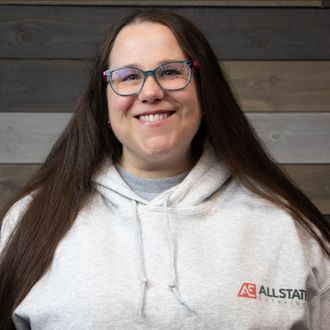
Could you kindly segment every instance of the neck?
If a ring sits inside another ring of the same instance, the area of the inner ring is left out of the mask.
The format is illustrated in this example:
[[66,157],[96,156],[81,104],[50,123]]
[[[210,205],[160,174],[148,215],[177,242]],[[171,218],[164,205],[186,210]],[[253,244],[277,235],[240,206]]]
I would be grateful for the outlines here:
[[176,158],[177,159],[157,160],[146,160],[148,161],[141,160],[137,161],[131,159],[123,154],[118,164],[129,173],[135,176],[154,179],[161,178],[166,178],[176,176],[190,170],[195,164],[197,160],[195,156],[190,152],[184,157]]

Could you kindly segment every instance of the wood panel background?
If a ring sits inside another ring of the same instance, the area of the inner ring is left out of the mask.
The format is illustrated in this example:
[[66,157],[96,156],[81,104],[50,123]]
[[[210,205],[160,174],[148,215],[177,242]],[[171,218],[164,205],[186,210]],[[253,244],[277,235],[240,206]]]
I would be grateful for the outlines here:
[[97,41],[102,31],[118,17],[140,6],[157,6],[178,12],[195,22],[209,39],[219,58],[235,93],[266,147],[292,178],[326,215],[330,215],[330,16],[329,1],[314,0],[298,1],[272,0],[238,1],[165,1],[57,0],[0,1],[0,204],[25,183],[37,170],[52,144],[67,122],[83,88]]
[[326,6],[328,0],[179,0],[175,1],[171,0],[0,0],[0,4],[4,4],[41,5],[91,5],[122,5],[129,6],[133,5],[146,6],[167,6],[171,5],[182,6],[252,6],[262,6],[275,7],[279,6],[296,7],[300,6],[307,7],[319,7]]

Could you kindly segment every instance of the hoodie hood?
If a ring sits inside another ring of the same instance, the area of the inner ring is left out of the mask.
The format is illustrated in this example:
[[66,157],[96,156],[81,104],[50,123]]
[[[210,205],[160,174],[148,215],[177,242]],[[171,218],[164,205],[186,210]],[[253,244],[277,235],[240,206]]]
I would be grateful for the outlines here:
[[163,206],[166,199],[168,206],[175,207],[191,207],[198,206],[209,198],[213,194],[221,189],[223,185],[227,182],[230,176],[229,172],[223,163],[219,162],[211,146],[207,144],[204,148],[204,152],[196,164],[191,170],[184,180],[178,185],[160,194],[151,201],[147,201],[135,193],[130,188],[121,177],[109,159],[94,178],[96,184],[96,188],[101,195],[112,204],[118,201],[119,203],[134,201],[141,204],[153,206]]

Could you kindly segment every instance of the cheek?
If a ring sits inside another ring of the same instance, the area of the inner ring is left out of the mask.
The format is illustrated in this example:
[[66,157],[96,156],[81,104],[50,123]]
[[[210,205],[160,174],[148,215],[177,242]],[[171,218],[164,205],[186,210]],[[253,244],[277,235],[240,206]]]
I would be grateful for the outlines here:
[[188,94],[186,100],[185,99],[186,109],[187,113],[192,120],[195,121],[200,122],[202,113],[201,115],[200,103],[196,94],[194,93],[190,93],[192,94]]
[[113,118],[120,117],[126,114],[128,110],[131,106],[133,102],[134,99],[131,97],[126,97],[120,96],[111,91],[108,90],[107,95],[107,99],[109,115],[110,119]]
[[199,100],[196,85],[194,80],[193,79],[190,85],[188,85],[187,92],[185,95],[185,99],[184,102],[190,110],[194,115],[196,117],[202,116],[201,115],[200,103]]

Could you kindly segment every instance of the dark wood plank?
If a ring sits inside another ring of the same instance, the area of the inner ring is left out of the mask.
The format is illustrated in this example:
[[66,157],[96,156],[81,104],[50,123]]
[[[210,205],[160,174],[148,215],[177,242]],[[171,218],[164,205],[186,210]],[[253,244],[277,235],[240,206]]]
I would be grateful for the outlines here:
[[[329,41],[330,37],[330,10],[318,8],[263,8],[197,7],[176,7],[164,6],[187,17],[193,21],[204,31],[220,58],[225,59],[297,59],[330,59]],[[0,33],[1,39],[0,58],[57,58],[84,59],[90,56],[95,47],[96,41],[106,26],[120,16],[131,11],[134,7],[126,6],[7,6],[0,7]]]
[[[323,112],[330,111],[330,61],[225,61],[224,66],[231,83],[245,111],[305,112]],[[0,60],[0,112],[72,112],[86,82],[90,62],[82,60]]]
[[[330,214],[330,164],[326,165],[285,165],[284,168],[297,184],[317,206],[324,214]],[[6,165],[2,164],[0,167],[0,205],[25,184],[30,177],[37,171],[40,165],[35,164],[31,165],[24,164],[20,165],[10,164]]]
[[0,60],[0,111],[23,112],[72,112],[86,83],[86,79],[90,63],[86,61],[72,60]]
[[[330,113],[248,113],[247,116],[263,143],[276,160],[281,163],[292,164],[317,164],[330,163]],[[47,155],[52,145],[65,127],[72,115],[66,113],[8,113],[0,112],[0,163],[38,163],[43,161]]]
[[326,215],[325,217],[328,222],[330,223],[330,215]]
[[153,6],[165,5],[178,6],[231,6],[229,7],[238,6],[242,6],[246,7],[251,6],[270,6],[274,7],[278,6],[295,7],[317,7],[321,6],[321,0],[215,0],[211,1],[207,0],[182,0],[178,1],[168,0],[8,0],[0,0],[0,4],[4,4],[43,5],[124,5]]
[[0,207],[6,201],[15,193],[26,184],[29,179],[35,174],[40,167],[40,164],[31,164],[17,165],[14,164],[10,165],[0,165]]

